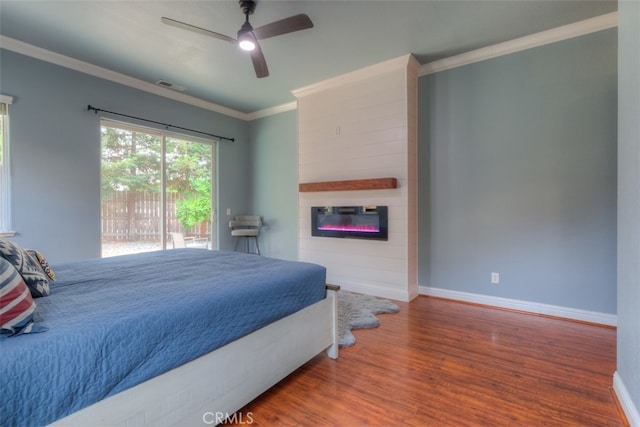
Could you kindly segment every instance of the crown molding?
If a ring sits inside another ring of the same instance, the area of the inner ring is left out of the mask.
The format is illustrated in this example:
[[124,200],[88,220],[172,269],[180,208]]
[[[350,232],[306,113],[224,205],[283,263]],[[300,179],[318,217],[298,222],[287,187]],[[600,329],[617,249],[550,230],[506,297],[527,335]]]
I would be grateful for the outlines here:
[[4,49],[87,74],[157,95],[232,117],[244,120],[248,120],[246,113],[231,109],[199,98],[175,91],[104,68],[60,54],[11,38],[0,35],[0,48]]
[[297,100],[289,103],[279,105],[250,113],[247,114],[246,120],[250,121],[253,120],[273,115],[297,109]]
[[618,20],[618,12],[609,13],[548,30],[471,51],[425,64],[420,69],[419,76],[423,76],[473,63],[533,48],[592,33],[616,27]]
[[406,69],[412,62],[413,55],[408,54],[351,72],[307,86],[293,90],[292,93],[298,98],[322,91],[327,89],[354,83],[387,72],[395,70]]

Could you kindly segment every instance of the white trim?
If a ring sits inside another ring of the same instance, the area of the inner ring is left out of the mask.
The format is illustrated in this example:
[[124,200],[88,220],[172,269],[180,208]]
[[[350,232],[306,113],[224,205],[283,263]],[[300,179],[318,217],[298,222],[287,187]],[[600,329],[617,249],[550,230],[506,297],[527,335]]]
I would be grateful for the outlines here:
[[12,191],[11,180],[11,170],[10,151],[11,153],[9,131],[8,104],[13,103],[13,97],[4,95],[0,95],[0,101],[2,101],[2,109],[4,113],[0,117],[0,124],[2,124],[1,132],[3,133],[4,142],[0,150],[0,154],[4,158],[0,168],[0,237],[10,237],[15,235],[15,231],[11,231],[12,227],[11,198]]
[[620,404],[629,422],[630,427],[640,427],[640,414],[627,390],[626,386],[616,370],[613,376],[613,388]]
[[107,69],[44,49],[15,39],[0,35],[0,47],[8,50],[34,58],[97,77],[147,92],[229,116],[247,121],[247,114],[192,96],[165,88],[152,83],[141,80]]
[[463,292],[432,287],[420,286],[420,294],[425,295],[498,307],[538,314],[541,314],[570,319],[611,326],[617,326],[617,316],[612,314],[596,312],[566,307],[533,302],[500,297]]
[[357,70],[307,86],[292,90],[292,93],[298,98],[329,89],[355,83],[377,75],[400,69],[404,70],[411,61],[412,55],[408,54],[379,63]]
[[295,110],[297,109],[297,100],[289,103],[283,104],[273,107],[268,108],[250,113],[247,114],[246,120],[250,121],[253,120],[273,115],[288,111]]
[[618,18],[618,12],[609,13],[548,30],[478,49],[458,55],[427,63],[421,66],[419,76],[423,76],[477,62],[537,47],[615,27],[617,26]]

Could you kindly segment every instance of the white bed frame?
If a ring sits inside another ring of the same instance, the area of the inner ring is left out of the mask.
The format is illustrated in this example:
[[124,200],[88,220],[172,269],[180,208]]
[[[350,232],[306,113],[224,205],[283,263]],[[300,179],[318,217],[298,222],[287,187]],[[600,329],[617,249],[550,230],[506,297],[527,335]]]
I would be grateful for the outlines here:
[[85,408],[55,422],[53,426],[176,426],[192,426],[215,425],[238,410],[325,349],[332,359],[338,358],[337,315],[337,286],[327,285],[327,294],[325,299],[186,364]]

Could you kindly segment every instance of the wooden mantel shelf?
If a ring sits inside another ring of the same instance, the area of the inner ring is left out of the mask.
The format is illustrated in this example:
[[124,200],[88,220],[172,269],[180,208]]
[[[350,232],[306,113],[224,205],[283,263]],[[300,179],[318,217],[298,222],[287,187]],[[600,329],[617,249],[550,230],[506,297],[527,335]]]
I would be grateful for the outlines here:
[[321,182],[301,183],[299,185],[299,191],[302,192],[339,191],[365,190],[386,189],[393,189],[397,188],[397,178],[375,178],[373,179],[368,179],[346,180]]

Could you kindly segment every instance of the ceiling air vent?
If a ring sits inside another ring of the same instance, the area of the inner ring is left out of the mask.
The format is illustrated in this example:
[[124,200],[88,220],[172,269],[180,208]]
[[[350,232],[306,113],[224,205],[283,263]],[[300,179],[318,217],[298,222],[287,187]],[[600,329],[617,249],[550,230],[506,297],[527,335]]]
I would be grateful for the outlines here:
[[163,80],[157,80],[156,84],[163,87],[183,92],[186,90],[183,86],[177,85],[167,81]]

